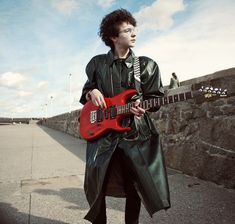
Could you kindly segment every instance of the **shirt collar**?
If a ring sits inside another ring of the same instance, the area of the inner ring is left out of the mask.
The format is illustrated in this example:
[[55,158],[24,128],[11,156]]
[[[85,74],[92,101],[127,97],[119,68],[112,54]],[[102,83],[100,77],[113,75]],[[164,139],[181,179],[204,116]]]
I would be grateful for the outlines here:
[[[135,56],[133,51],[130,49],[128,56],[124,61],[127,67],[127,68],[131,68],[133,65],[133,60]],[[108,57],[108,64],[111,65],[112,65],[113,62],[117,59],[114,55],[112,51],[113,50],[110,50],[107,55]]]

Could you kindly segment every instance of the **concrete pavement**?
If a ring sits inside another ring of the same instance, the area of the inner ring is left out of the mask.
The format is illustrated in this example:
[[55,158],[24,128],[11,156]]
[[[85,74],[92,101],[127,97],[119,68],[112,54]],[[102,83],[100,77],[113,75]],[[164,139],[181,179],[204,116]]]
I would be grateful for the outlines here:
[[[0,125],[0,224],[85,224],[90,223],[83,218],[89,208],[83,191],[83,184],[85,161],[85,149],[86,143],[82,140],[73,137],[55,130],[33,124],[22,124],[18,125]],[[172,170],[168,170],[172,207],[167,212],[163,211],[156,213],[152,219],[148,215],[143,206],[141,211],[140,224],[146,224],[230,224],[235,223],[235,190],[224,188],[215,184],[184,175],[182,173]],[[107,197],[107,215],[109,224],[124,224],[124,199],[118,199]]]

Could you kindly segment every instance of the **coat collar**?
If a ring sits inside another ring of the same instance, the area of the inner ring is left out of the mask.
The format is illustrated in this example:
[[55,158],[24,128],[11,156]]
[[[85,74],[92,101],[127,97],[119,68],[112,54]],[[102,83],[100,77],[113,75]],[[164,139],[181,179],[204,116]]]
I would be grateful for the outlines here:
[[[127,68],[131,68],[133,65],[133,60],[135,56],[133,50],[132,52],[131,48],[127,58],[125,59],[125,63],[127,67]],[[111,49],[107,54],[107,58],[109,66],[113,64],[112,63],[118,58],[116,57],[115,57]]]

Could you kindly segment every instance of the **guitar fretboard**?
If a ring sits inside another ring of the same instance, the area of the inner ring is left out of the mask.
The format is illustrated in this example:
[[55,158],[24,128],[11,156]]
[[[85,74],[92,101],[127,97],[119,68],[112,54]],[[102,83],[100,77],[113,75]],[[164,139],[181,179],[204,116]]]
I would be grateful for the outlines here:
[[[156,107],[160,107],[160,106],[172,103],[188,100],[193,98],[193,95],[191,91],[187,92],[186,92],[168,96],[163,97],[155,98],[148,99],[140,102],[140,107],[146,110],[152,108]],[[117,115],[123,114],[130,113],[130,109],[132,106],[133,108],[135,103],[133,102],[131,102],[124,105],[118,106],[116,108]]]

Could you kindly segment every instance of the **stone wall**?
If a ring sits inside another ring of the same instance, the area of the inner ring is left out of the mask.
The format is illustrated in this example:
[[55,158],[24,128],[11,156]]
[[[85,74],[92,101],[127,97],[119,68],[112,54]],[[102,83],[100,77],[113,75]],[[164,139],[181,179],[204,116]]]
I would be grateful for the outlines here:
[[0,117],[0,125],[3,124],[9,124],[22,123],[29,124],[29,123],[31,119],[32,118],[12,118],[4,117]]
[[[172,95],[180,93],[192,88],[195,92],[201,86],[210,86],[222,88],[227,88],[228,92],[228,97],[221,97],[207,98],[199,96],[190,100],[175,103],[162,106],[158,113],[150,114],[158,130],[162,137],[162,142],[165,154],[166,162],[167,166],[181,171],[189,175],[195,176],[199,178],[217,183],[229,188],[235,188],[235,68],[226,70],[217,72],[213,74],[190,80],[183,82],[181,87],[173,90],[169,90],[165,87],[167,95]],[[79,137],[79,111],[73,111],[72,113],[60,115],[46,120],[43,123],[48,126],[65,132],[75,136]]]
[[79,122],[80,110],[75,110],[70,113],[66,113],[55,116],[50,118],[44,119],[39,121],[38,124],[42,125],[64,132],[73,136],[76,137],[80,138],[79,129]]
[[[168,166],[172,168],[177,169],[189,175],[195,176],[203,179],[212,181],[230,188],[235,188],[235,98],[234,94],[235,90],[235,72],[234,75],[220,78],[221,85],[223,88],[228,85],[228,90],[229,96],[225,98],[208,99],[200,100],[199,102],[195,99],[164,106],[156,113],[152,115],[152,117],[162,137],[166,161]],[[204,85],[208,84],[210,86],[217,83],[219,80],[212,79],[209,83],[201,83]]]

